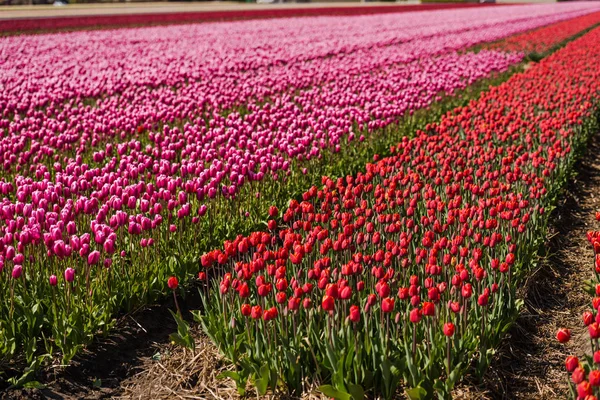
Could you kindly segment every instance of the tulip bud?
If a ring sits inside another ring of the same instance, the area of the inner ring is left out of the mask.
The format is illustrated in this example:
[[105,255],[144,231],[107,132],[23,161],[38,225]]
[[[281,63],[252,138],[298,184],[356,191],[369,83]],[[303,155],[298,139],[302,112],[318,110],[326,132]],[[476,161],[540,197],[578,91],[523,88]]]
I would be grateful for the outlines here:
[[591,370],[588,375],[588,379],[591,386],[596,387],[600,386],[600,371],[596,370]]
[[51,275],[49,278],[49,284],[54,287],[55,286],[57,285],[58,281],[56,275]]
[[455,331],[455,327],[453,323],[451,322],[446,322],[443,327],[443,331],[444,335],[448,337],[452,337],[453,336]]
[[350,312],[349,317],[352,322],[356,323],[360,321],[360,309],[358,306],[354,305],[353,304],[350,308]]
[[241,307],[241,312],[244,317],[247,317],[251,315],[251,306],[248,304],[243,304]]
[[582,316],[582,320],[583,320],[585,326],[589,326],[593,321],[594,318],[592,313],[588,311],[585,311]]
[[409,316],[410,320],[413,323],[419,323],[422,317],[422,313],[420,309],[416,308],[412,309]]
[[385,313],[390,313],[393,311],[395,302],[393,298],[389,297],[382,299],[382,305],[381,303],[382,311]]
[[593,390],[589,382],[585,381],[581,381],[577,386],[577,390],[578,398],[587,400],[589,395],[592,395]]
[[178,286],[178,280],[175,276],[171,276],[168,280],[168,287],[172,290],[176,290]]
[[74,269],[69,267],[69,268],[66,269],[64,273],[64,277],[67,282],[73,282],[74,280],[75,275],[75,271]]
[[326,295],[323,298],[322,303],[322,307],[324,311],[333,311],[335,303],[334,299],[332,296]]
[[569,373],[572,373],[579,365],[579,361],[577,357],[573,356],[568,356],[566,359],[565,364],[566,368]]
[[21,277],[23,269],[21,265],[15,265],[13,268],[12,273],[12,277],[13,279],[17,279]]
[[571,379],[573,383],[578,384],[582,382],[585,378],[585,370],[581,367],[577,367],[573,372],[571,376]]
[[571,333],[569,329],[563,328],[561,328],[557,331],[556,336],[557,340],[561,343],[565,343],[569,341],[571,336]]

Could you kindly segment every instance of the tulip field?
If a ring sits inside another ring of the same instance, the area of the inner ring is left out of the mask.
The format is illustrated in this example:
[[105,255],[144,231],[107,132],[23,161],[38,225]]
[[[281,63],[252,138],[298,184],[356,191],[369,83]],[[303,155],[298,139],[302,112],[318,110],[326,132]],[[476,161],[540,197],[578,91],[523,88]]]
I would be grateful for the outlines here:
[[[66,367],[97,338],[110,335],[122,314],[171,297],[178,328],[172,341],[194,350],[189,324],[202,327],[231,368],[222,377],[234,381],[240,396],[299,395],[315,390],[333,399],[450,398],[465,374],[482,377],[522,305],[517,291],[536,262],[557,200],[585,144],[600,128],[600,3],[577,2],[562,4],[491,6],[344,16],[314,16],[0,37],[0,193],[0,366],[14,372],[0,377],[3,386],[20,387],[36,379],[39,370]],[[590,400],[600,381],[592,370],[595,354],[584,367],[567,360],[567,370],[578,374],[572,396]],[[199,291],[203,305],[187,323],[179,308],[186,291]],[[584,319],[597,330],[592,349],[598,350],[599,329],[591,312]]]

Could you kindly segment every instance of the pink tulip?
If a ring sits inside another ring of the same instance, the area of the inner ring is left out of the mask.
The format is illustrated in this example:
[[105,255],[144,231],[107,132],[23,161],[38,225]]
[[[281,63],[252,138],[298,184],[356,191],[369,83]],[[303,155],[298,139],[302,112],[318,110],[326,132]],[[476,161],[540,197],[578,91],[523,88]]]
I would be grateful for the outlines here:
[[75,271],[74,269],[69,267],[64,272],[64,277],[67,282],[73,282],[75,277]]

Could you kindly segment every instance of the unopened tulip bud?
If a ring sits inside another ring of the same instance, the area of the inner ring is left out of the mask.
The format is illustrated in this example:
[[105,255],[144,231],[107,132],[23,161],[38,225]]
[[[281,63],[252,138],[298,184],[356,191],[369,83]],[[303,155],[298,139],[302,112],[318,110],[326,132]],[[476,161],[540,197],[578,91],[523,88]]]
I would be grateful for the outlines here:
[[74,280],[75,274],[75,270],[72,268],[67,268],[64,273],[64,277],[67,282],[73,282]]
[[563,328],[561,328],[557,331],[556,336],[557,340],[561,343],[565,343],[569,341],[571,336],[571,333],[569,329]]

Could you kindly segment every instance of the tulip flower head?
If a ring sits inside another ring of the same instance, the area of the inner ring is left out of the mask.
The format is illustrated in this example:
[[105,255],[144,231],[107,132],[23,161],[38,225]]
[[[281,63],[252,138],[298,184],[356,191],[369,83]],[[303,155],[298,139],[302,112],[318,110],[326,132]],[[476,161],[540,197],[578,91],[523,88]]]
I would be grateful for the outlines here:
[[177,289],[178,287],[178,279],[174,276],[170,276],[167,282],[169,289],[173,290],[173,291]]
[[448,337],[452,337],[453,336],[455,331],[455,327],[453,323],[451,322],[446,322],[443,327],[443,331],[444,335]]
[[569,341],[571,337],[571,331],[568,329],[564,328],[560,328],[557,332],[556,335],[556,339],[561,343],[565,343]]
[[64,275],[65,281],[69,282],[70,283],[74,281],[75,275],[75,271],[74,269],[69,267],[64,271]]
[[12,273],[12,277],[13,279],[17,279],[21,277],[23,271],[23,267],[20,265],[15,265],[13,268]]

